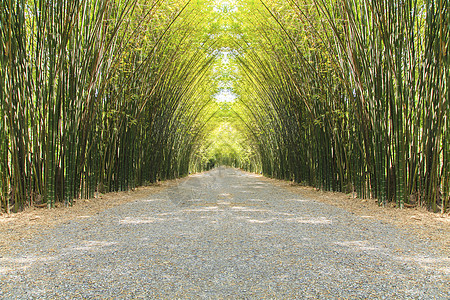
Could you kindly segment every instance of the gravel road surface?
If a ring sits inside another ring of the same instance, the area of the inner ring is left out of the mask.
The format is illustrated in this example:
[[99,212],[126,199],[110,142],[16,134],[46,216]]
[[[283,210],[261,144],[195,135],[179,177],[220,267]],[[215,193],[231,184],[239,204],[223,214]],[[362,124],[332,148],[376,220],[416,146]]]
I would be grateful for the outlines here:
[[450,258],[436,250],[431,242],[421,241],[390,225],[375,220],[354,215],[344,210],[305,198],[264,181],[260,177],[229,168],[220,168],[180,180],[180,184],[143,199],[107,210],[95,216],[68,222],[18,245],[16,253],[8,253],[0,258],[0,299],[298,299],[450,299]]

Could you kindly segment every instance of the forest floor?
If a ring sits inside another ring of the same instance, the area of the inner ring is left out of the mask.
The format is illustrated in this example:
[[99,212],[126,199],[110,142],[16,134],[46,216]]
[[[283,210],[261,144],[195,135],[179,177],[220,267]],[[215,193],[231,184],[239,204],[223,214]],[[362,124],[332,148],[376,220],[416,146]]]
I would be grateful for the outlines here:
[[316,188],[294,184],[291,182],[263,177],[260,179],[265,180],[277,186],[285,188],[293,192],[312,199],[338,207],[364,218],[379,220],[386,224],[390,224],[403,229],[425,240],[431,240],[439,245],[440,248],[450,256],[450,211],[444,214],[431,212],[423,207],[415,207],[400,209],[396,208],[394,203],[390,203],[385,207],[379,207],[377,199],[362,199],[354,198],[353,194],[348,194],[337,192],[321,191]]
[[179,179],[174,180],[169,180],[146,186],[139,187],[131,191],[117,192],[113,192],[105,194],[100,194],[92,199],[81,199],[75,200],[72,206],[67,207],[58,202],[54,209],[43,208],[31,206],[20,212],[8,214],[4,213],[0,214],[0,253],[10,250],[11,246],[18,241],[30,239],[37,234],[49,231],[56,226],[63,224],[73,220],[88,218],[108,209],[147,197],[152,194],[160,192],[169,187],[176,185]]
[[0,217],[0,299],[56,298],[79,299],[101,298],[132,299],[140,298],[165,299],[169,298],[234,299],[238,298],[255,299],[267,298],[276,299],[365,299],[369,298],[402,299],[450,299],[450,279],[449,216],[430,213],[421,209],[378,208],[374,200],[358,200],[344,194],[321,192],[229,168],[217,168],[211,171],[123,193],[111,193],[92,200],[78,201],[70,208],[42,209],[30,208],[21,213]]

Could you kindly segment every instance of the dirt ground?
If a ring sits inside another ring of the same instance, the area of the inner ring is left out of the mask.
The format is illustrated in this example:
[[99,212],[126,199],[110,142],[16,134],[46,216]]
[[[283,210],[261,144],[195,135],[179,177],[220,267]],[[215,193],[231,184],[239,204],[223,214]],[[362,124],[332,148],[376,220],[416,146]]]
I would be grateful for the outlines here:
[[307,198],[314,199],[346,210],[359,216],[370,219],[379,220],[385,223],[390,224],[403,229],[417,236],[421,239],[436,242],[439,247],[450,257],[450,213],[440,214],[442,213],[433,213],[422,207],[399,209],[391,205],[384,207],[378,206],[376,199],[361,199],[353,198],[352,194],[319,191],[315,188],[302,186],[286,181],[266,178],[262,177],[262,179],[301,195]]
[[[318,191],[314,188],[294,185],[289,182],[261,177],[261,179],[289,190],[302,196],[342,208],[350,212],[365,218],[375,219],[405,229],[424,240],[430,240],[436,243],[442,251],[450,256],[450,214],[431,213],[421,207],[402,209],[388,207],[382,208],[377,205],[376,200],[366,200],[356,199],[349,195],[341,193]],[[36,233],[47,231],[60,224],[76,219],[86,218],[109,208],[127,203],[161,191],[168,187],[178,184],[180,180],[170,180],[156,185],[141,187],[128,192],[109,193],[90,200],[77,200],[72,207],[65,207],[61,206],[53,209],[30,207],[19,213],[8,215],[4,214],[0,215],[0,254],[8,250],[15,242],[32,238]]]
[[60,205],[53,209],[30,207],[21,212],[8,215],[4,213],[0,215],[0,254],[10,249],[11,245],[20,240],[24,240],[32,238],[37,233],[47,231],[60,224],[76,219],[82,219],[99,213],[107,209],[140,199],[149,195],[160,192],[166,188],[177,184],[180,180],[169,180],[153,185],[137,188],[131,191],[102,194],[93,199],[82,199],[75,201],[73,207],[66,207]]

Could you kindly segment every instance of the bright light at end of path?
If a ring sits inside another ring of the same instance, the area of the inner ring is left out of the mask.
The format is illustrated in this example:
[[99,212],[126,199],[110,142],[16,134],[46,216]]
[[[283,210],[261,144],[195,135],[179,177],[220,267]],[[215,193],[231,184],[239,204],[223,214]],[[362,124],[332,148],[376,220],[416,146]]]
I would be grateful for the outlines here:
[[217,102],[233,102],[236,100],[237,96],[229,89],[221,89],[214,97]]
[[224,9],[228,11],[232,10],[233,12],[235,9],[235,1],[233,0],[216,0],[214,9],[216,12],[219,11],[223,11]]

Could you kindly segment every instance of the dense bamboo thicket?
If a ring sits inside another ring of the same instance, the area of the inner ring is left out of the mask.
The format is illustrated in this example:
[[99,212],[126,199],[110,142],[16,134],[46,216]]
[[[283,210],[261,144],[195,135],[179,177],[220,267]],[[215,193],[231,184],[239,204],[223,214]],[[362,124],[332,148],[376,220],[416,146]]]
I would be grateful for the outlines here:
[[264,174],[283,179],[291,179],[328,190],[350,192],[355,191],[359,197],[376,197],[381,205],[394,200],[398,207],[403,207],[405,203],[425,205],[434,211],[445,210],[449,203],[450,153],[449,62],[449,1],[333,0],[293,0],[287,1],[238,1],[233,27],[235,38],[235,60],[240,66],[239,76],[245,84],[236,85],[236,90],[240,96],[238,107],[243,120],[254,134],[253,140],[258,144]]
[[117,1],[67,0],[56,1],[38,0],[7,0],[0,3],[0,115],[0,191],[2,209],[17,211],[27,205],[43,203],[52,208],[57,200],[70,204],[75,197],[93,197],[95,192],[126,190],[145,183],[187,174],[192,148],[200,131],[211,113],[211,92],[205,89],[211,79],[209,67],[214,58],[211,48],[214,42],[207,31],[208,15],[202,14],[201,9],[210,9],[210,5],[203,5],[200,0],[193,5],[188,1],[132,0]]
[[[359,198],[375,197],[381,206],[392,200],[399,207],[406,205],[424,205],[435,211],[446,211],[450,199],[449,14],[449,0],[411,0],[399,1],[377,0],[240,0],[230,1],[110,0],[5,0],[0,3],[0,192],[2,210],[15,211],[32,204],[54,206],[57,201],[70,205],[73,199],[111,191],[127,190],[146,183],[175,177],[225,164],[334,191],[354,192]],[[232,90],[238,99],[222,103],[214,100],[220,90]]]

